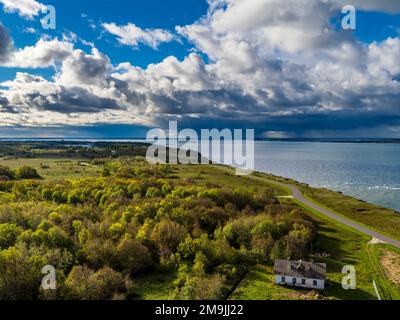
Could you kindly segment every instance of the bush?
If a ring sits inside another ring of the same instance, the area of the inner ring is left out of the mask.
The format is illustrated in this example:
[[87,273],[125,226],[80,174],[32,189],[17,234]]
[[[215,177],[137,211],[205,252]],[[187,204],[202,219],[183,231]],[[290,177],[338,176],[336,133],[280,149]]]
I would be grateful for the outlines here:
[[16,225],[7,223],[5,224],[0,224],[0,247],[1,249],[5,249],[9,247],[14,245],[18,236],[22,233],[22,229]]
[[152,232],[151,239],[155,242],[159,249],[160,255],[162,259],[168,259],[169,255],[176,250],[179,244],[186,238],[187,232],[185,228],[179,224],[171,220],[165,219],[156,224]]
[[28,166],[25,166],[20,168],[16,170],[16,175],[18,179],[40,179],[41,177],[36,170],[36,169],[33,168]]
[[157,189],[159,188],[154,187],[150,187],[147,189],[146,196],[148,198],[153,198],[160,197],[162,194],[161,190]]
[[101,176],[104,177],[110,177],[111,175],[111,173],[109,169],[105,167],[105,169],[104,167],[101,173]]
[[121,274],[106,266],[96,272],[89,280],[93,282],[94,290],[94,294],[97,299],[112,299],[117,295],[125,291],[125,283],[124,278]]
[[128,271],[132,274],[138,273],[148,268],[151,264],[151,257],[148,248],[137,241],[130,239],[125,238],[121,241],[117,247],[117,260],[120,268],[124,270]]
[[43,266],[43,262],[39,256],[30,257],[26,248],[22,246],[20,247],[11,247],[5,250],[0,251],[0,300],[30,300],[36,298],[40,285],[40,281],[43,276],[40,271],[41,267],[34,264],[34,260]]
[[216,274],[216,275],[197,277],[193,277],[190,275],[187,276],[184,285],[176,290],[174,298],[178,299],[193,300],[219,300],[223,298],[225,279],[223,276]]
[[105,267],[96,272],[86,266],[74,266],[64,283],[69,291],[70,298],[82,300],[97,300],[112,299],[117,294],[125,291],[125,285],[123,276],[119,273],[108,267]]
[[68,194],[68,196],[67,200],[69,204],[77,204],[81,202],[81,199],[80,194],[78,190],[73,190],[72,192]]
[[60,225],[62,223],[62,219],[60,214],[56,212],[51,212],[53,213],[50,213],[48,218],[49,218],[50,221],[57,225]]
[[51,189],[47,188],[46,188],[42,190],[41,194],[43,198],[43,199],[48,201],[52,200],[53,191]]
[[15,177],[14,173],[10,170],[11,169],[5,166],[1,166],[0,164],[0,177],[4,178],[0,180],[13,180]]
[[112,239],[118,240],[123,234],[124,232],[124,228],[122,224],[117,222],[117,223],[112,224],[109,228],[109,233]]

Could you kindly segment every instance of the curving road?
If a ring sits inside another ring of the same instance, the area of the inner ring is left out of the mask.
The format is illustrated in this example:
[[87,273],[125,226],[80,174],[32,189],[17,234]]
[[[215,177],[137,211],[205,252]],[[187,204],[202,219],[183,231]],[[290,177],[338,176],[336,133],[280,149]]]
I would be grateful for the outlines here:
[[314,203],[305,198],[301,192],[296,186],[273,181],[273,183],[290,189],[292,194],[293,198],[311,208],[330,218],[350,227],[359,231],[365,234],[381,241],[392,245],[400,249],[400,241],[394,239],[372,230],[357,223],[338,215],[333,212]]
[[[306,199],[301,192],[296,186],[290,184],[286,184],[275,180],[271,180],[267,178],[259,177],[252,175],[248,176],[248,178],[252,179],[266,182],[290,189],[291,195],[294,199],[326,216],[343,224],[380,241],[394,246],[400,249],[400,241],[396,240],[392,238],[370,229],[353,221],[339,215]],[[222,167],[224,171],[232,172],[232,168],[226,167]]]

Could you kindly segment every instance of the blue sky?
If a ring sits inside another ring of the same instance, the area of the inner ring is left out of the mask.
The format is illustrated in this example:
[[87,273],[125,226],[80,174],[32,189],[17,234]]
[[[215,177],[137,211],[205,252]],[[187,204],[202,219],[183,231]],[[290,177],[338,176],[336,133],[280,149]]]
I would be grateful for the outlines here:
[[[193,47],[181,38],[182,43],[175,42],[163,44],[160,49],[156,50],[143,46],[138,50],[132,50],[131,48],[119,45],[115,39],[102,35],[103,31],[99,26],[105,22],[116,22],[120,24],[125,24],[132,22],[143,28],[158,28],[174,30],[176,25],[185,25],[193,23],[207,12],[207,2],[203,0],[186,0],[150,1],[115,0],[51,0],[43,3],[54,5],[57,11],[57,29],[45,31],[41,28],[40,19],[27,20],[22,18],[17,14],[8,14],[0,11],[0,20],[7,28],[14,39],[16,46],[21,48],[28,45],[34,45],[38,39],[45,33],[56,37],[71,31],[87,41],[95,42],[97,47],[108,55],[114,63],[129,61],[139,66],[144,67],[151,63],[157,63],[172,54],[182,60]],[[1,68],[0,81],[11,79],[20,68],[5,69]],[[30,27],[39,30],[39,34],[32,35],[23,31]],[[39,73],[48,76],[53,74],[52,70],[39,70]],[[81,43],[76,46],[85,49]],[[96,30],[89,26],[95,24]]]
[[23,0],[30,5],[54,5],[57,11],[57,30],[43,30],[40,20],[46,13],[38,12],[29,17],[17,8],[7,8],[7,0],[0,0],[1,31],[11,40],[0,45],[11,48],[0,65],[0,136],[33,136],[132,137],[143,136],[148,128],[167,125],[167,120],[180,120],[181,126],[199,129],[207,126],[255,128],[258,136],[273,137],[400,137],[400,109],[398,103],[400,95],[400,75],[396,63],[400,54],[400,6],[386,1],[353,1],[357,10],[357,29],[353,31],[340,30],[342,0],[333,0],[329,7],[320,0],[311,0],[302,5],[292,0],[280,4],[273,0],[225,0],[221,1],[189,0],[148,1],[116,0],[53,0],[49,1]]

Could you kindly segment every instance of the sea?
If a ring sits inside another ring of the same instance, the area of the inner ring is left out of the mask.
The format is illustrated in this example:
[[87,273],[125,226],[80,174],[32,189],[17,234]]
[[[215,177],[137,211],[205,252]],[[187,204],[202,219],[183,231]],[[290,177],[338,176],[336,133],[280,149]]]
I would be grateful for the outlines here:
[[307,141],[255,141],[255,164],[256,170],[294,179],[316,187],[326,187],[363,200],[375,204],[390,208],[400,212],[400,143],[365,142],[329,142]]

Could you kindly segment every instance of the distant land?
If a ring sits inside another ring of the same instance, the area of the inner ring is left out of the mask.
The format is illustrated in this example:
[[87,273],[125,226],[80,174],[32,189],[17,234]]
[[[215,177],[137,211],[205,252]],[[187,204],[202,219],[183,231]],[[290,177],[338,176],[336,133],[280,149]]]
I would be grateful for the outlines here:
[[[271,141],[294,142],[308,142],[331,143],[400,143],[400,138],[255,138],[255,141]],[[11,138],[0,137],[0,141],[70,141],[84,141],[88,142],[95,141],[120,141],[129,142],[133,140],[141,140],[145,141],[147,139],[144,137],[115,137],[111,138],[97,137],[73,137],[75,138],[61,137],[45,138],[37,137]]]
[[338,143],[400,143],[400,138],[260,138],[255,140],[260,141],[276,141],[297,142],[315,142]]

